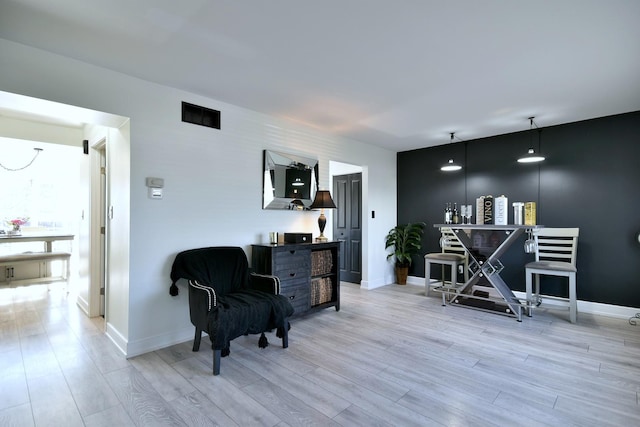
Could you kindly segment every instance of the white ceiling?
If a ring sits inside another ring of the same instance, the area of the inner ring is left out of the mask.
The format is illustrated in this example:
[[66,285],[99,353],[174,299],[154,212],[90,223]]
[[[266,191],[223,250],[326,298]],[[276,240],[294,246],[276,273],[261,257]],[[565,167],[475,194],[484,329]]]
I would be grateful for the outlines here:
[[314,1],[292,0],[179,0],[120,0],[98,1],[76,0],[0,0],[0,37],[56,53],[148,80],[304,124],[326,133],[348,137],[399,151],[448,143],[450,131],[465,140],[528,129],[531,115],[539,127],[640,110],[640,1],[636,0],[440,0],[332,0]]

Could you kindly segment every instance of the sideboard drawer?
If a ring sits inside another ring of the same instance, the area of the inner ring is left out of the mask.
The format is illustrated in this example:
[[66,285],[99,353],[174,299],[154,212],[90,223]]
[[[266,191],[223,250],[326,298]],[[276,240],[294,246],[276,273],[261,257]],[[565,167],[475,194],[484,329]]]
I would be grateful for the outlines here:
[[307,311],[310,307],[309,289],[306,283],[305,283],[294,286],[281,287],[281,294],[287,297],[295,310],[294,315],[303,313]]
[[297,275],[293,277],[289,276],[280,276],[276,275],[280,279],[280,283],[281,293],[283,293],[287,290],[291,288],[295,288],[300,286],[304,286],[308,287],[309,280],[307,275],[300,274],[302,275]]
[[281,281],[282,282],[286,280],[300,279],[308,283],[310,276],[308,267],[300,266],[292,266],[276,268],[272,275],[278,276]]
[[280,250],[274,252],[274,272],[290,270],[309,270],[311,263],[311,250],[301,249],[299,250]]
[[279,250],[274,252],[273,259],[272,274],[278,276],[281,281],[292,279],[300,279],[308,283],[310,276],[311,254],[310,250],[301,249],[299,250]]

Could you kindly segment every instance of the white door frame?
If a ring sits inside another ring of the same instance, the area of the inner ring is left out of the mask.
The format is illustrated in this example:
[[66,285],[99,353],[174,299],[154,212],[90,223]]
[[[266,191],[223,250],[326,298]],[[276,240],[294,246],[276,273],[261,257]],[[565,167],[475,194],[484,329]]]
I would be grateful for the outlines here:
[[[89,309],[88,316],[93,317],[104,315],[106,320],[106,309],[103,313],[101,289],[103,281],[105,285],[105,300],[107,291],[106,282],[107,261],[106,240],[106,211],[108,192],[107,181],[101,171],[103,166],[108,173],[106,160],[107,140],[103,138],[92,144],[90,151],[91,168],[90,226],[90,250],[89,269],[90,273],[89,288]],[[100,230],[105,226],[105,234]]]

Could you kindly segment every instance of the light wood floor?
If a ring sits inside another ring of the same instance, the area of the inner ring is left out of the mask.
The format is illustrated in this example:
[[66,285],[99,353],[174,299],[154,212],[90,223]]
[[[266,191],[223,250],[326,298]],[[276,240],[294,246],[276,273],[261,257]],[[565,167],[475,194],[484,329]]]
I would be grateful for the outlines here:
[[538,311],[520,324],[512,318],[459,307],[441,307],[438,297],[425,297],[423,287],[394,285],[366,292],[351,284],[342,285],[342,311],[330,309],[293,321],[287,350],[272,333],[268,349],[258,349],[256,335],[233,340],[229,357],[222,359],[221,376],[211,376],[211,351],[204,342],[199,353],[192,353],[190,341],[125,361],[102,333],[102,321],[87,319],[64,292],[46,290],[46,285],[0,290],[0,425],[35,426],[219,425],[240,426],[360,425],[365,426],[488,426],[492,425],[609,426],[640,425],[640,326],[631,326],[627,320],[581,315],[574,326],[567,321],[568,313]]

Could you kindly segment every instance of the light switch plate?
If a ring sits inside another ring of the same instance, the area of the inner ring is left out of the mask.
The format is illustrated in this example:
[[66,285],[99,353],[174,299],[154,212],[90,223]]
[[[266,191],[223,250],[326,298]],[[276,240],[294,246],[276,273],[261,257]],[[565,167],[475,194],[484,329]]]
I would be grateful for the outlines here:
[[161,188],[151,188],[151,186],[148,190],[148,195],[150,199],[162,199],[163,195],[163,189]]

